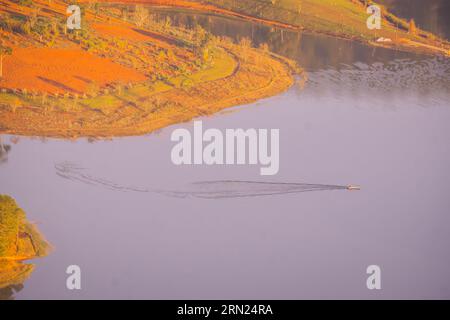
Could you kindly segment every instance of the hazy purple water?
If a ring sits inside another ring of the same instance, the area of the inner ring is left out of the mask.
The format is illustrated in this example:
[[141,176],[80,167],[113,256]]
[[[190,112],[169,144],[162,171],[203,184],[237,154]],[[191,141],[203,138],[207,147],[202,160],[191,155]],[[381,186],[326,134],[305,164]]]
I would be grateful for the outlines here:
[[[450,200],[448,196],[450,152],[450,60],[402,56],[400,61],[397,53],[360,48],[345,42],[318,40],[315,44],[326,52],[316,55],[317,65],[309,65],[309,81],[302,91],[296,85],[284,94],[201,120],[206,128],[280,128],[280,173],[273,177],[260,177],[258,166],[174,166],[170,160],[170,133],[177,127],[192,128],[192,124],[176,125],[149,136],[117,139],[92,143],[82,140],[76,142],[23,138],[16,144],[9,143],[11,136],[3,136],[3,141],[12,145],[7,162],[0,164],[0,193],[12,195],[56,248],[50,256],[35,261],[38,267],[15,298],[246,298],[250,299],[277,298],[450,298],[450,250]],[[118,185],[151,188],[176,189],[197,181],[230,179],[341,185],[356,184],[363,186],[361,191],[322,191],[262,197],[223,199],[174,198],[150,192],[123,191],[64,179],[57,175],[55,165],[66,161],[80,165],[92,176],[113,182]],[[75,263],[82,268],[82,291],[67,291],[65,268]],[[382,291],[369,291],[366,287],[366,266],[378,264],[382,271]],[[340,63],[327,59],[339,51],[352,52],[352,63],[343,55]]]

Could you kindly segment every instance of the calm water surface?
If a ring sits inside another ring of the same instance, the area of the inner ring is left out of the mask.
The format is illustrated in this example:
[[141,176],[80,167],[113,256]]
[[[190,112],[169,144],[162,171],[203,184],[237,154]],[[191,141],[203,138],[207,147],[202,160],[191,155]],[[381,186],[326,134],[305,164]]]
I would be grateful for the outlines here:
[[426,1],[422,0],[379,0],[376,2],[385,5],[393,13],[405,19],[415,19],[416,25],[425,30],[430,31],[450,41],[450,1],[446,0],[430,0]]
[[[37,268],[14,298],[253,298],[450,298],[450,250],[450,200],[448,196],[450,152],[450,63],[448,59],[424,57],[387,50],[369,48],[350,42],[277,30],[237,20],[182,12],[163,12],[159,15],[170,14],[174,21],[197,20],[214,33],[237,38],[252,35],[255,43],[268,42],[273,50],[297,60],[308,72],[308,80],[302,89],[298,84],[283,94],[202,119],[205,128],[280,128],[280,173],[273,177],[261,177],[257,166],[174,166],[170,160],[172,130],[181,127],[192,128],[192,123],[173,126],[151,135],[94,142],[3,136],[3,142],[11,146],[0,166],[0,193],[13,196],[56,248],[49,257],[33,261]],[[145,190],[161,189],[184,190],[197,181],[227,179],[336,185],[357,184],[363,186],[361,191],[330,190],[271,196],[222,199],[177,198]],[[82,270],[82,291],[68,291],[65,286],[67,265],[78,264]],[[382,268],[382,291],[366,290],[366,266],[376,264]],[[76,169],[69,180],[58,174],[63,164]]]

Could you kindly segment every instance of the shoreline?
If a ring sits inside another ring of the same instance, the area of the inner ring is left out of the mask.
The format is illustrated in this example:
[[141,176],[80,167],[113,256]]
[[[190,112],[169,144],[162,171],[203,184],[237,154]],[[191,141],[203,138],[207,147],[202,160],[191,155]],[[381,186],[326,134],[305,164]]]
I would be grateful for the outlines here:
[[[231,10],[208,2],[205,3],[186,0],[100,0],[99,3],[108,4],[124,5],[131,4],[139,4],[167,8],[194,10],[206,14],[215,14],[235,18],[285,29],[304,32],[315,35],[322,35],[340,39],[359,42],[366,45],[420,54],[433,55],[439,54],[450,57],[450,43],[445,40],[441,40],[441,44],[446,46],[440,47],[429,39],[423,38],[424,39],[417,38],[415,41],[399,26],[407,24],[406,20],[397,17],[388,12],[383,12],[384,22],[390,27],[398,28],[401,37],[394,39],[390,42],[377,42],[375,38],[371,39],[366,38],[361,35],[360,37],[343,32],[318,30],[312,27],[294,24],[277,20],[273,20],[261,17],[257,17],[253,15]],[[419,29],[419,34],[429,36],[431,33]],[[355,6],[364,5],[360,0],[356,0]],[[86,2],[89,0],[83,0],[80,2]],[[428,42],[422,42],[416,40],[427,41]],[[397,27],[394,26],[394,19]]]
[[[189,121],[193,118],[212,114],[226,108],[249,103],[278,94],[288,89],[294,82],[293,73],[301,72],[294,62],[277,56],[264,49],[252,48],[249,42],[233,43],[227,39],[211,37],[207,50],[195,46],[196,34],[189,36],[190,31],[171,28],[160,30],[158,25],[145,28],[118,19],[112,10],[96,15],[87,10],[89,37],[86,41],[102,42],[109,51],[92,51],[80,48],[83,38],[75,37],[75,42],[70,42],[70,51],[64,50],[65,36],[58,38],[60,44],[55,47],[48,47],[37,44],[32,37],[2,31],[12,39],[13,56],[5,58],[7,71],[0,94],[0,133],[4,134],[72,139],[81,137],[96,138],[143,135],[173,124]],[[76,57],[83,59],[83,67],[76,70],[72,68],[67,76],[60,73]],[[117,82],[121,75],[110,71],[114,66],[118,71],[135,78],[134,82]],[[54,57],[47,62],[40,62],[33,57],[47,57]],[[143,64],[129,66],[129,61],[138,63],[145,57],[149,59]],[[27,40],[21,48],[13,46],[22,39]],[[42,8],[50,7],[48,3],[38,2]],[[91,94],[90,87],[96,84],[96,91]],[[26,55],[28,48],[34,52],[33,56]],[[101,75],[102,70],[107,71],[108,77]],[[32,73],[40,72],[46,79]],[[29,72],[28,65],[36,68]],[[19,56],[23,60],[17,60],[14,56]]]
[[[151,100],[163,104],[176,103],[160,109],[156,113],[143,109],[126,114],[115,121],[112,114],[98,117],[93,121],[89,121],[89,116],[82,112],[73,117],[48,113],[40,113],[32,108],[22,107],[13,112],[0,109],[0,114],[3,120],[1,133],[10,135],[29,136],[39,136],[51,138],[73,139],[80,138],[101,138],[136,136],[148,134],[159,129],[175,124],[189,121],[200,116],[211,115],[227,108],[250,103],[282,93],[291,87],[294,82],[293,74],[301,72],[289,60],[270,53],[262,52],[258,49],[248,48],[249,57],[244,59],[237,46],[232,44],[221,44],[220,47],[235,61],[236,66],[231,74],[214,80],[201,83],[190,88],[174,88],[151,95]],[[77,122],[78,118],[86,119],[81,126],[74,127]],[[255,64],[251,60],[261,62]],[[123,108],[130,108],[125,105]],[[213,99],[217,101],[210,102]]]
[[[288,59],[262,49],[251,48],[249,44],[234,44],[222,39],[216,39],[213,48],[212,61],[210,66],[198,69],[188,76],[178,75],[148,82],[145,78],[127,85],[108,83],[100,90],[101,94],[92,96],[82,91],[75,93],[65,90],[64,94],[54,93],[48,98],[24,89],[2,89],[0,95],[0,133],[4,134],[72,139],[84,137],[91,138],[103,138],[144,135],[167,126],[188,121],[200,116],[210,115],[227,108],[250,103],[282,93],[294,84],[293,74],[303,72]],[[134,4],[143,4],[192,10],[268,24],[282,28],[301,30],[314,34],[361,42],[368,45],[419,53],[429,53],[439,51],[446,54],[446,49],[441,49],[409,39],[400,38],[387,44],[371,41],[362,37],[355,37],[344,32],[331,34],[275,21],[263,19],[210,5],[186,0],[169,1],[165,0],[124,0],[122,1],[99,1],[103,3],[127,5]],[[183,50],[181,45],[174,44],[185,39],[143,28],[138,30],[127,22],[112,23],[118,18],[107,15],[101,15],[91,19],[94,34],[109,37],[119,36],[125,41],[140,43],[147,41],[155,41],[166,50]],[[122,69],[128,72],[142,72],[145,67]],[[171,63],[168,51],[164,51],[163,63]],[[155,71],[164,73],[169,68],[158,66]],[[189,68],[193,66],[195,57],[191,57]],[[133,74],[136,78],[144,77],[143,73]],[[102,24],[98,19],[110,21]]]

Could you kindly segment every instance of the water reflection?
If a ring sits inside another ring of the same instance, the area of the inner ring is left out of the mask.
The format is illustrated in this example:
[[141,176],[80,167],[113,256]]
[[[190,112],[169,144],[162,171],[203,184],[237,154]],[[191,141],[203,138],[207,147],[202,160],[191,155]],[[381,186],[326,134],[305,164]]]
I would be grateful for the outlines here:
[[0,135],[0,164],[3,163],[7,162],[8,158],[8,153],[9,153],[11,149],[11,145],[7,144],[4,144],[2,140],[2,138]]
[[308,73],[308,77],[307,88],[329,93],[337,97],[343,94],[364,96],[388,95],[402,99],[406,102],[409,95],[419,99],[415,103],[426,97],[426,106],[439,105],[444,105],[448,102],[450,89],[450,60],[443,58],[432,58],[419,61],[407,59],[400,59],[391,61],[387,63],[378,63],[368,64],[360,62],[356,62],[349,65],[343,65],[338,69],[331,68]]
[[30,264],[23,262],[27,260],[45,256],[50,252],[51,247],[38,230],[36,226],[28,221],[24,211],[18,207],[14,199],[5,195],[0,195],[0,299],[13,299],[15,294],[24,288],[23,284],[30,276],[34,269],[34,264]]
[[20,261],[0,260],[0,300],[10,300],[14,299],[14,295],[19,292],[24,288],[24,282],[29,278],[33,271],[35,266],[32,264],[27,264]]
[[419,98],[419,104],[428,106],[447,103],[450,90],[450,59],[443,57],[432,57],[383,48],[371,47],[356,42],[329,37],[276,28],[235,18],[222,17],[212,14],[200,13],[193,11],[156,8],[151,8],[157,19],[164,19],[169,16],[175,25],[193,28],[197,23],[216,36],[226,36],[238,41],[244,37],[251,38],[255,46],[267,43],[271,51],[295,60],[307,71],[306,87],[324,92],[332,93],[334,99],[339,99],[344,95],[365,95],[370,91],[375,94],[391,95],[401,98],[410,95]]
[[[315,182],[357,182],[363,184],[364,192],[310,192],[301,196],[255,197],[251,195],[301,190],[345,190],[345,185],[271,184],[252,181],[216,181],[228,176],[251,180],[255,174],[246,168],[204,170],[194,167],[175,168],[167,158],[171,145],[167,130],[161,130],[161,136],[124,138],[95,144],[49,139],[48,143],[26,138],[14,148],[15,160],[4,165],[0,171],[5,190],[29,201],[29,206],[46,210],[36,210],[60,250],[40,268],[41,283],[46,282],[47,292],[34,282],[21,291],[20,298],[62,298],[67,292],[54,272],[76,257],[91,269],[93,282],[80,298],[174,298],[211,297],[221,299],[229,297],[269,299],[328,298],[374,298],[354,272],[361,272],[374,258],[392,272],[390,290],[381,292],[380,298],[448,298],[450,285],[447,275],[450,258],[447,248],[450,222],[448,212],[449,204],[445,186],[450,178],[447,168],[450,157],[448,141],[449,127],[449,60],[416,56],[388,50],[371,48],[342,40],[281,31],[254,24],[254,29],[239,25],[233,18],[226,23],[211,16],[208,22],[211,26],[220,22],[226,35],[249,36],[256,41],[270,42],[275,51],[295,58],[309,71],[307,84],[297,97],[291,92],[261,101],[234,114],[207,118],[210,126],[219,128],[248,127],[257,125],[282,128],[284,142],[296,141],[289,153],[283,147],[283,171],[280,179],[290,180],[292,176]],[[19,279],[0,290],[0,294],[7,298],[14,297],[23,287]],[[396,112],[378,112],[376,106],[390,104],[394,95],[400,98],[395,105],[408,107]],[[250,195],[244,199],[229,201],[197,201],[198,197],[225,196]],[[182,200],[157,196],[164,191],[145,186],[149,181],[156,186],[166,184],[171,196],[186,197]],[[341,273],[339,277],[327,276],[331,261]],[[213,180],[177,188],[178,182]],[[419,105],[431,105],[434,100],[441,107],[425,110]],[[364,110],[353,109],[358,98]],[[411,278],[420,280],[411,291]],[[111,279],[121,288],[107,285]],[[76,163],[61,163],[70,158]],[[78,183],[66,183],[61,177]]]
[[422,58],[414,54],[382,48],[370,47],[357,42],[319,35],[315,35],[298,31],[286,30],[235,18],[223,17],[212,14],[200,13],[193,11],[178,9],[150,8],[157,19],[162,20],[168,17],[172,20],[174,25],[193,28],[198,24],[216,36],[224,36],[232,38],[236,42],[245,37],[250,38],[256,47],[263,43],[267,43],[271,51],[299,62],[300,66],[308,71],[313,71],[331,67],[339,68],[341,64],[351,64],[358,60],[370,64],[376,62],[387,62],[396,59],[414,58],[416,60]]
[[450,39],[450,1],[446,0],[426,0],[428,1],[420,0],[378,0],[379,3],[386,6],[390,11],[399,16],[406,19],[415,19],[417,25],[424,30],[430,31],[438,35],[447,39]]

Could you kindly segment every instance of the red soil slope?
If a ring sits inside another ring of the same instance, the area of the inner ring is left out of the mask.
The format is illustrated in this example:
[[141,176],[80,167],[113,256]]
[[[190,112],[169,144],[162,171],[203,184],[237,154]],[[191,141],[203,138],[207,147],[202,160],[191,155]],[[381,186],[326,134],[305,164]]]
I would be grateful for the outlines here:
[[55,93],[62,93],[66,92],[79,93],[85,92],[89,84],[93,82],[100,86],[115,82],[136,82],[145,80],[145,76],[134,70],[115,63],[108,59],[97,57],[84,51],[77,49],[30,48],[24,48],[14,47],[13,55],[4,57],[4,76],[1,82],[1,87],[6,88],[18,88],[36,91]]

